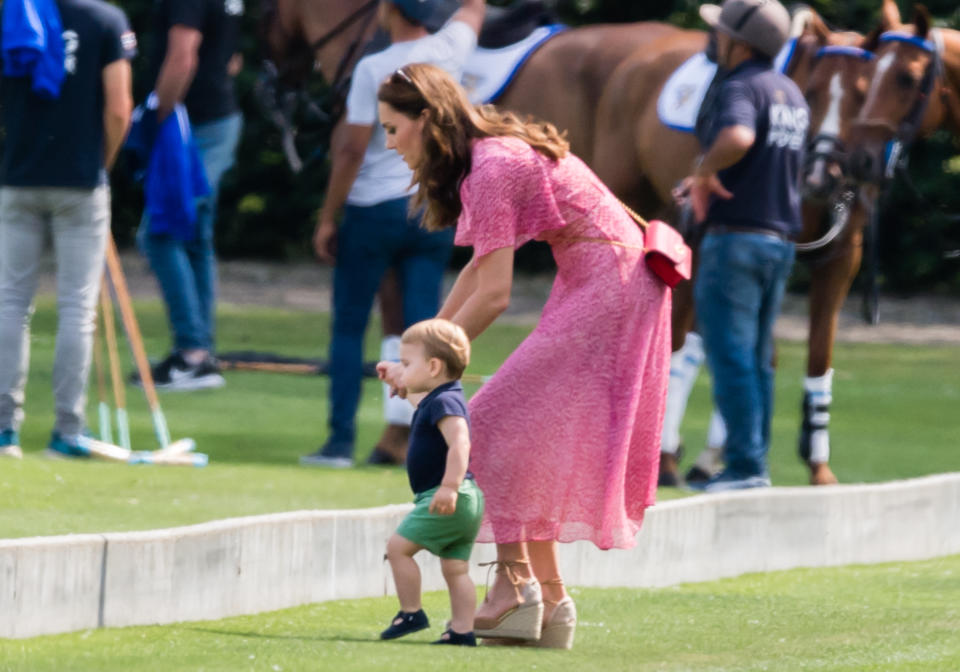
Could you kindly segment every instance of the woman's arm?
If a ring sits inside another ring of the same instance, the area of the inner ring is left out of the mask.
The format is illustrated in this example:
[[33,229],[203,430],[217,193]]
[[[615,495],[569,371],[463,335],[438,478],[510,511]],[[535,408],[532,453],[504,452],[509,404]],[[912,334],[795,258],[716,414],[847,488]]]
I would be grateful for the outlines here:
[[475,258],[472,258],[460,272],[451,290],[447,296],[437,316],[439,318],[451,320],[467,299],[476,289],[476,275]]
[[[471,341],[481,334],[509,305],[512,283],[514,251],[513,247],[504,247],[471,261],[473,279],[466,282],[473,282],[473,289],[449,318],[464,329]],[[449,297],[439,317],[443,317],[450,299]]]

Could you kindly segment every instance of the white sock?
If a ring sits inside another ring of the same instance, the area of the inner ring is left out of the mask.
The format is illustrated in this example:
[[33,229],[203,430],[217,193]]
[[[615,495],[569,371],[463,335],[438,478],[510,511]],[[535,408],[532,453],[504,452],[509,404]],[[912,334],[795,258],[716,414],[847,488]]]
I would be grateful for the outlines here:
[[676,454],[680,443],[680,427],[693,386],[705,357],[701,337],[693,331],[686,335],[684,346],[672,355],[664,421],[661,440],[661,453]]
[[[414,410],[413,406],[405,399],[389,396],[390,387],[383,382],[384,407],[383,405],[384,420],[389,424],[409,426],[411,422]],[[382,338],[380,357],[381,361],[399,361],[401,337],[394,335]]]
[[810,451],[809,462],[814,463],[825,463],[829,461],[830,452],[828,427],[830,416],[829,407],[832,402],[832,382],[834,370],[830,368],[824,376],[814,377],[805,377],[804,382],[804,388],[807,398],[807,403],[813,410],[810,415],[809,420],[814,427],[810,433]]

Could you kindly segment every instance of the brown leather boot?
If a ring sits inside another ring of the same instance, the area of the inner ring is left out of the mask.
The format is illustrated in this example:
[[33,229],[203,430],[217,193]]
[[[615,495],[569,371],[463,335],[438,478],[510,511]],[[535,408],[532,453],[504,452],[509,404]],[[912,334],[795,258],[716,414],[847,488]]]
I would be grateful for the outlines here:
[[368,459],[368,464],[388,464],[401,465],[405,464],[410,430],[409,426],[404,425],[388,424],[385,428],[380,438]]

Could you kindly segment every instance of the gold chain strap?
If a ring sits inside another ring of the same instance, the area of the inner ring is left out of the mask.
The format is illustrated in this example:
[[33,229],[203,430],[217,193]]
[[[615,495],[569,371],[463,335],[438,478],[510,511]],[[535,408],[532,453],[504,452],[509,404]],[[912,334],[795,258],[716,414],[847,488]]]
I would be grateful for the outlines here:
[[647,229],[649,225],[645,219],[632,209],[625,203],[621,200],[618,199],[621,205],[624,209],[644,231]]

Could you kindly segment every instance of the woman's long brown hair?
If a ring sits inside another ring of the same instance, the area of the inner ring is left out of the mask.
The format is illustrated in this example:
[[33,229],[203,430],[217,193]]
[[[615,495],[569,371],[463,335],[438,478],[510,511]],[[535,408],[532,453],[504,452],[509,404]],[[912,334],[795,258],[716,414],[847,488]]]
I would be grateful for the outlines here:
[[427,230],[437,230],[455,225],[462,210],[460,195],[461,183],[471,170],[471,142],[479,138],[510,136],[521,139],[545,156],[555,161],[565,156],[569,150],[569,144],[551,123],[520,120],[514,113],[497,111],[493,106],[475,106],[470,103],[464,91],[446,71],[428,64],[410,64],[393,73],[380,87],[377,98],[411,119],[417,119],[425,109],[429,113],[423,132],[423,155],[415,169],[412,183],[420,187],[413,204],[415,209],[425,206],[423,225]]

